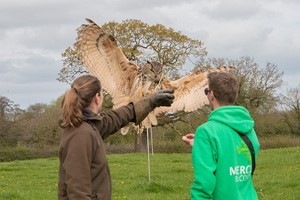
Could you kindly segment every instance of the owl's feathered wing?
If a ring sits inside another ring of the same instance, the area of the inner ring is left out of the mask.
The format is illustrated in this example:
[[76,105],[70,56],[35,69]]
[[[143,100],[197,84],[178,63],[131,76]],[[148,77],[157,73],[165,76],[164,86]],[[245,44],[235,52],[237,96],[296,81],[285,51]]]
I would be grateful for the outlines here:
[[[175,98],[171,107],[159,107],[149,114],[140,126],[135,127],[140,132],[145,128],[158,124],[156,117],[163,116],[167,113],[187,112],[191,112],[201,108],[206,104],[208,104],[208,101],[204,93],[204,90],[207,85],[207,76],[208,72],[198,73],[194,73],[183,77],[175,81],[171,81],[162,77],[162,81],[155,87],[153,87],[153,82],[149,81],[141,81],[140,71],[138,66],[132,63],[126,58],[121,49],[117,46],[117,42],[113,37],[108,35],[95,23],[87,18],[88,24],[83,24],[78,30],[78,37],[75,46],[79,56],[83,64],[88,70],[92,74],[98,77],[100,80],[104,90],[108,92],[111,96],[114,107],[125,105],[134,100],[135,101],[160,89],[170,88],[174,89],[174,94]],[[125,135],[128,130],[128,126],[120,132]],[[226,68],[215,69],[212,71],[226,71]]]
[[83,24],[78,30],[78,36],[75,45],[78,54],[83,64],[88,70],[92,74],[98,77],[100,80],[103,88],[111,95],[114,106],[117,107],[129,103],[130,99],[130,91],[135,78],[138,72],[138,66],[130,62],[124,55],[121,49],[117,46],[117,42],[113,37],[108,35],[95,23],[91,20],[87,19],[88,24]]
[[166,80],[162,82],[162,89],[169,88],[175,90],[174,94],[175,98],[173,104],[169,107],[159,107],[154,110],[156,116],[161,116],[169,112],[175,113],[178,112],[184,112],[188,113],[199,109],[204,106],[209,104],[207,97],[203,91],[208,87],[208,80],[207,75],[212,72],[228,72],[232,70],[232,67],[220,67],[218,68],[208,69],[207,71],[201,72],[195,72],[180,78],[180,79],[173,81]]

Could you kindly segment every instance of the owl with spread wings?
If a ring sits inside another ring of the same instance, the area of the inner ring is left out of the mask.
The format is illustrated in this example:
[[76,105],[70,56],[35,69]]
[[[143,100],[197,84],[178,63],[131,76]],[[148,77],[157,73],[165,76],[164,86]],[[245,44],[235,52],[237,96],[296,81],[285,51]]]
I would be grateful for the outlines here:
[[[149,128],[153,125],[157,125],[159,120],[171,113],[173,117],[177,113],[186,113],[194,111],[209,103],[203,91],[207,86],[207,74],[212,71],[227,71],[230,69],[225,67],[214,69],[200,73],[192,73],[177,80],[172,81],[165,76],[163,72],[163,66],[158,62],[148,62],[142,66],[138,66],[127,59],[120,48],[118,47],[116,39],[112,36],[104,32],[96,23],[87,18],[87,23],[78,28],[78,36],[75,45],[76,50],[85,68],[92,74],[100,79],[103,89],[111,95],[114,108],[116,108],[138,100],[143,97],[162,89],[173,89],[175,98],[173,104],[169,107],[157,107],[146,117],[142,123],[137,126],[133,125],[139,134],[146,128]],[[127,134],[129,125],[121,129],[121,134]]]

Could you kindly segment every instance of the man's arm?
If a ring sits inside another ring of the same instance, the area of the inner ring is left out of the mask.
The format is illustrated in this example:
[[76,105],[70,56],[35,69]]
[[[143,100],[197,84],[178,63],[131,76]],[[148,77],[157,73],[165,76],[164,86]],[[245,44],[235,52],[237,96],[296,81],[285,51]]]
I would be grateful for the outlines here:
[[212,196],[216,183],[216,179],[214,174],[216,170],[216,156],[212,148],[211,143],[207,134],[207,133],[200,128],[198,128],[195,135],[193,148],[192,149],[192,161],[194,168],[194,179],[193,184],[191,188],[191,199],[211,199],[214,197]]

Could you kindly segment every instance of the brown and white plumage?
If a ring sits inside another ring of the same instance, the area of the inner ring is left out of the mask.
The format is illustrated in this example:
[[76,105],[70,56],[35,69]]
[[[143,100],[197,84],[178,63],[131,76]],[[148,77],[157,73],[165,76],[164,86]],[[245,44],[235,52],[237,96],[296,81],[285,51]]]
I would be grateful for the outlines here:
[[[98,77],[102,83],[103,89],[107,91],[111,96],[115,108],[127,104],[132,101],[135,101],[160,89],[173,88],[175,97],[174,102],[170,107],[159,107],[149,114],[142,124],[135,128],[139,128],[139,133],[144,128],[148,128],[152,125],[157,125],[157,116],[162,116],[169,112],[192,112],[204,106],[208,101],[203,91],[207,85],[207,77],[208,71],[201,73],[193,73],[172,82],[162,74],[162,65],[156,62],[149,62],[140,67],[130,62],[125,56],[120,48],[118,47],[117,42],[113,37],[107,34],[95,23],[87,18],[88,24],[83,24],[78,30],[78,37],[75,46],[79,56],[83,64],[88,70],[92,74]],[[128,132],[128,127],[120,131],[124,134]],[[221,68],[213,70],[223,71],[228,69],[226,68]]]

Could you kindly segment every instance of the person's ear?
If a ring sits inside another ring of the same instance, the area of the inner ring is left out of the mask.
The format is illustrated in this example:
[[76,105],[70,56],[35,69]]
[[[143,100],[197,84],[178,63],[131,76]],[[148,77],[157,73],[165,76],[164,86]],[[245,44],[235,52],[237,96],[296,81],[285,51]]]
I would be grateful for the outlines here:
[[96,93],[95,97],[94,97],[96,105],[97,104],[99,104],[101,100],[101,94],[100,93]]
[[207,95],[209,95],[209,100],[212,101],[213,101],[215,97],[213,93],[213,91],[209,91],[211,92]]

